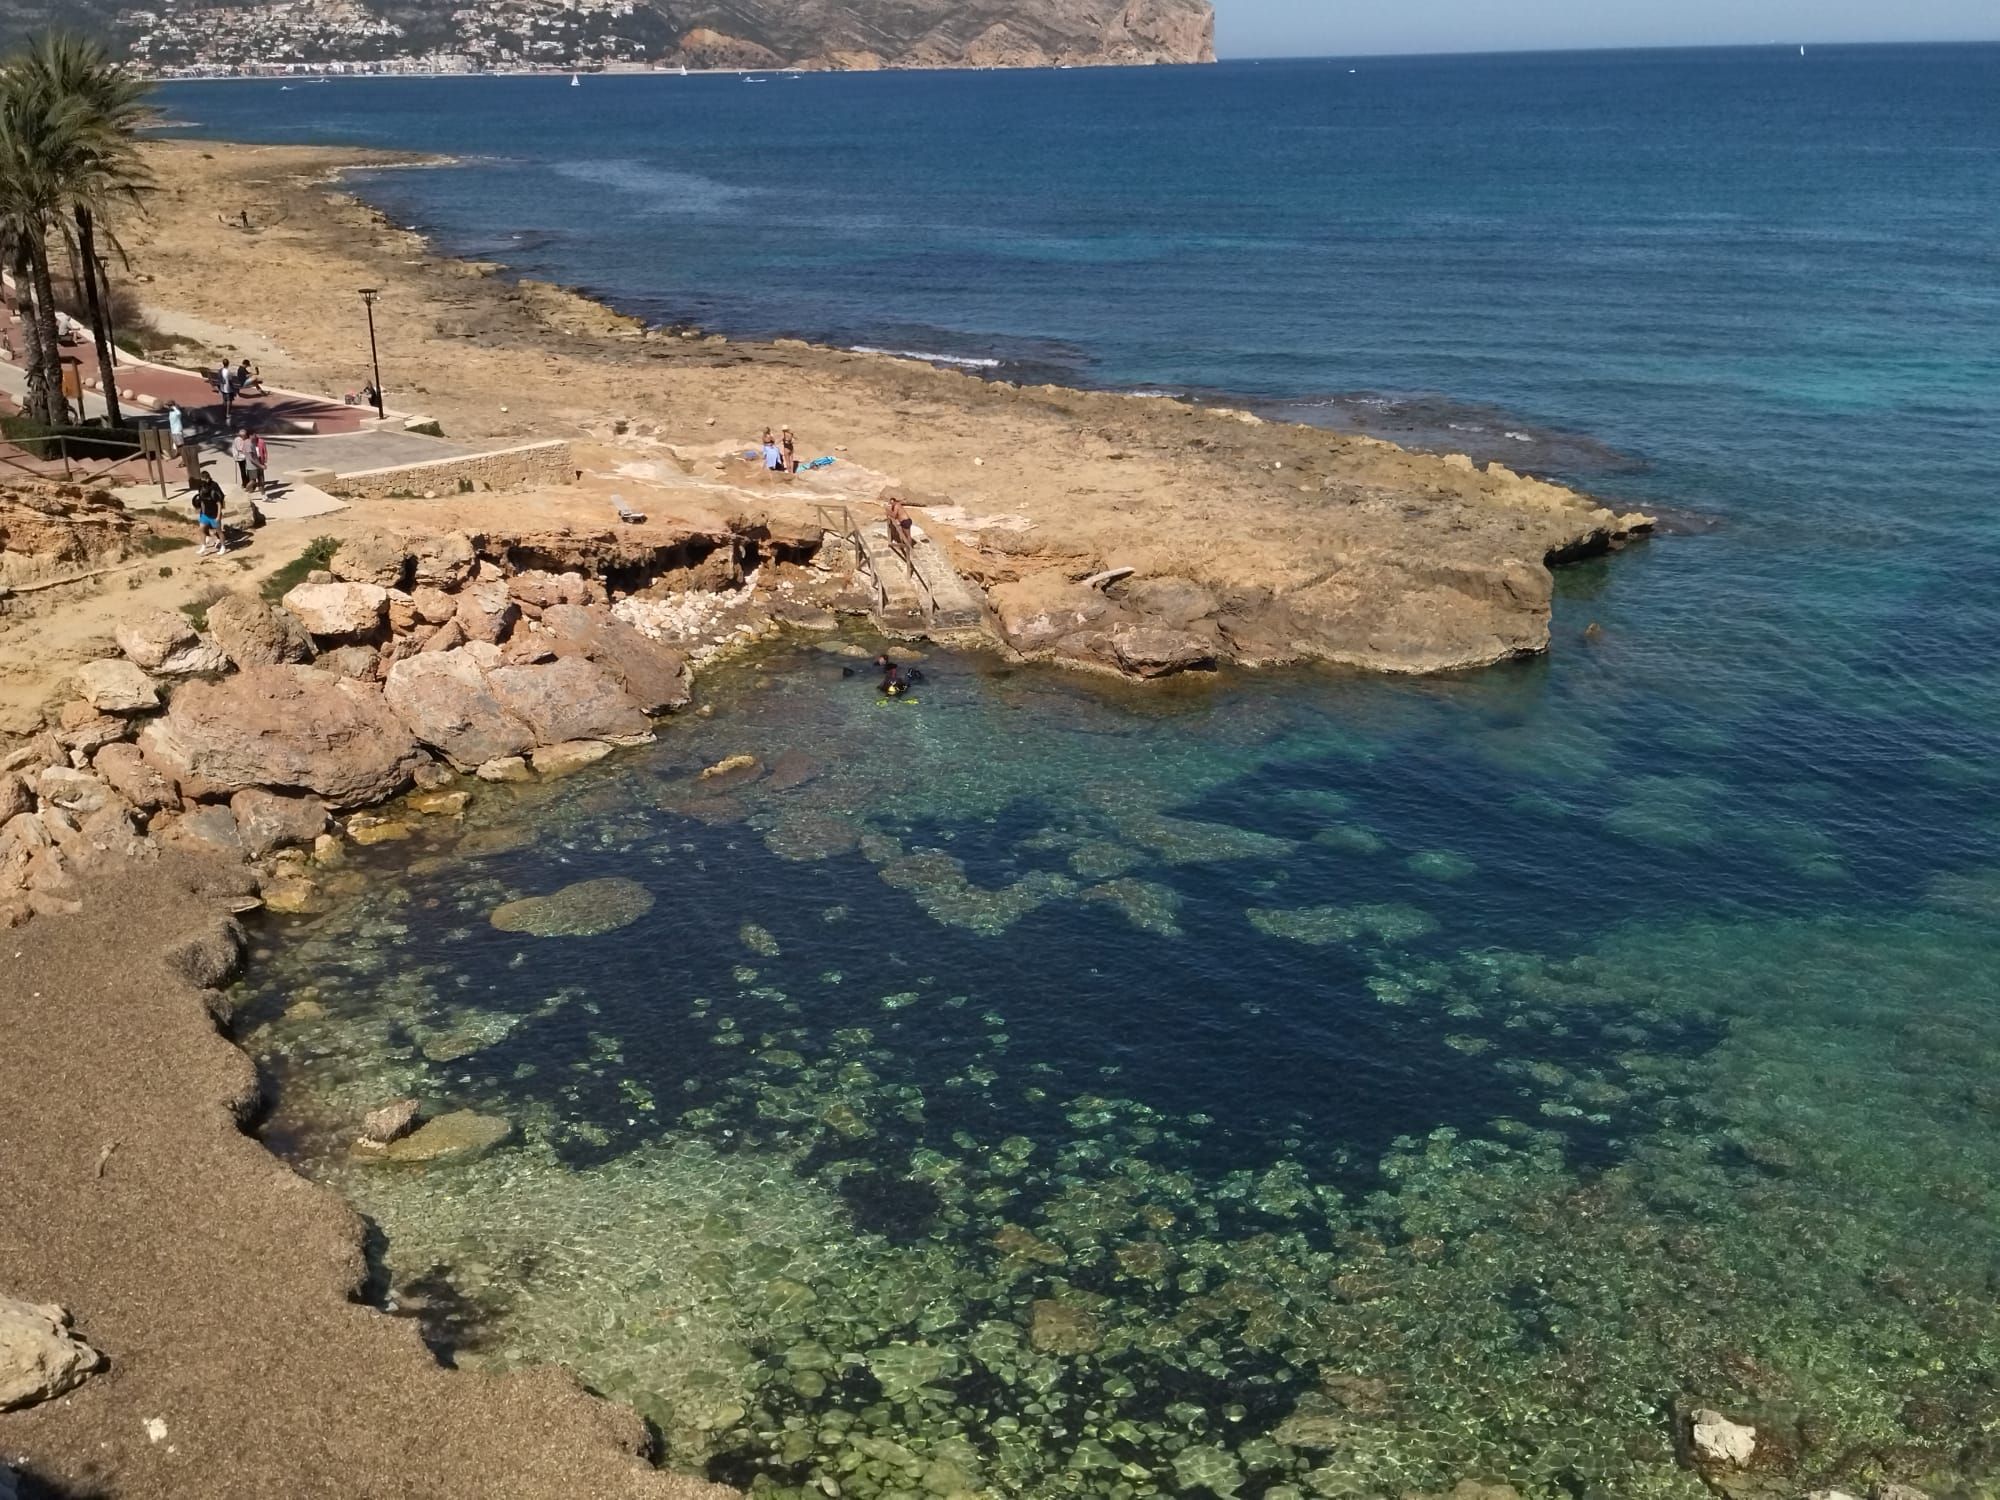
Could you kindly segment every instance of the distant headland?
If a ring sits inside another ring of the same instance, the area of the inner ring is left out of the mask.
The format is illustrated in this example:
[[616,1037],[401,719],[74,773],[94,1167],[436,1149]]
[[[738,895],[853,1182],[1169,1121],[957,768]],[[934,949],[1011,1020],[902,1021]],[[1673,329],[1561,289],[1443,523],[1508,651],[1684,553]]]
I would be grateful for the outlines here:
[[53,18],[44,0],[0,0],[0,42],[53,19],[103,37],[141,71],[166,76],[230,76],[333,72],[477,73],[545,69],[774,69],[863,71],[888,68],[1105,66],[1214,62],[1214,13],[1208,0],[750,0],[332,0],[222,6],[159,0],[81,0]]

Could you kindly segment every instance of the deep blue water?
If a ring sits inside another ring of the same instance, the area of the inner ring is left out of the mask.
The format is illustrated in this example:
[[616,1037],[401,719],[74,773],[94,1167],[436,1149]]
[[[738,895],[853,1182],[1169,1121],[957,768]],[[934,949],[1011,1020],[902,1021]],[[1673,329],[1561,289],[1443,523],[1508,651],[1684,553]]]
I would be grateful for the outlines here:
[[[1380,1494],[1505,1478],[1533,1497],[1692,1496],[1660,1415],[1686,1397],[1783,1429],[1796,1492],[1888,1473],[1983,1497],[2000,1379],[2000,1094],[2000,880],[2000,46],[1364,60],[1105,73],[471,80],[172,87],[168,110],[211,134],[453,152],[457,168],[376,174],[363,190],[448,248],[591,289],[650,318],[991,361],[994,376],[1208,392],[1506,455],[1600,491],[1718,521],[1561,574],[1550,657],[1433,683],[1299,673],[1138,693],[947,657],[916,705],[883,711],[803,642],[706,685],[716,718],[676,721],[659,745],[519,806],[482,790],[473,822],[532,834],[488,856],[433,828],[429,863],[378,850],[359,901],[298,928],[254,1007],[306,1155],[384,1222],[400,1278],[439,1268],[494,1317],[489,1358],[556,1354],[661,1419],[677,1456],[733,1478],[891,1495],[911,1485],[892,1452],[846,1463],[842,1421],[985,1474],[993,1493]],[[324,1145],[393,1088],[511,1113],[526,1144],[435,1179],[371,1174]],[[656,904],[619,936],[527,940],[486,924],[495,903],[610,874],[645,884]],[[1340,1452],[1257,1444],[1345,1372],[1390,1383],[1385,1410],[1344,1409]],[[1017,1351],[999,1334],[1065,1297],[1095,1310],[1102,1357]],[[814,780],[701,798],[691,773],[739,750],[813,757]],[[899,1382],[916,1346],[960,1361],[911,1395]],[[1056,1251],[995,1255],[1023,1225]],[[302,982],[331,1014],[283,1019]],[[1132,1270],[1160,1244],[1173,1274]]]

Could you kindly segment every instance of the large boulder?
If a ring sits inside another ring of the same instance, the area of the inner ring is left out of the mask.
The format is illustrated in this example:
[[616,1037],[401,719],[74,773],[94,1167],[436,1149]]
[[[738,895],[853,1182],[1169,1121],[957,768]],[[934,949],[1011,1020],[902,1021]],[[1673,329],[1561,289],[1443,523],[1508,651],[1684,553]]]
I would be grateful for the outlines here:
[[573,740],[640,741],[650,736],[651,724],[637,702],[601,666],[578,655],[544,663],[497,667],[486,676],[503,708],[529,727],[537,744],[552,745]]
[[172,781],[146,760],[138,746],[127,743],[113,743],[100,748],[93,759],[92,766],[97,775],[132,806],[144,812],[178,807],[179,798]]
[[1112,655],[1123,670],[1141,677],[1155,677],[1193,668],[1213,665],[1218,650],[1213,635],[1204,635],[1184,629],[1150,624],[1124,624],[1111,629],[1109,639]]
[[419,585],[411,592],[412,603],[418,619],[425,624],[441,625],[452,619],[458,607],[457,600],[444,590],[431,585]]
[[214,641],[231,663],[240,668],[300,661],[310,655],[310,643],[301,625],[289,614],[276,610],[252,593],[230,594],[208,606],[206,619]]
[[481,1114],[468,1110],[458,1110],[439,1116],[414,1131],[386,1145],[382,1153],[388,1160],[404,1163],[425,1163],[439,1161],[461,1161],[477,1156],[507,1140],[512,1133],[512,1125],[505,1118]]
[[371,583],[354,582],[303,583],[286,594],[282,602],[285,608],[315,637],[348,638],[371,635],[379,629],[384,616],[389,596],[387,589]]
[[684,706],[690,698],[690,678],[685,655],[642,634],[637,628],[610,613],[607,607],[558,604],[545,608],[540,624],[557,658],[577,656],[592,661],[609,673],[646,713],[655,713]]
[[122,658],[108,658],[87,663],[77,671],[78,688],[83,699],[102,714],[144,713],[159,706],[159,693],[147,675],[135,662]]
[[402,588],[409,570],[409,548],[403,541],[381,532],[366,532],[344,540],[328,562],[328,569],[336,580],[368,584],[390,589]]
[[1085,587],[1059,572],[1045,572],[993,587],[987,594],[1008,642],[1023,652],[1045,651],[1111,612],[1113,605],[1099,590]]
[[185,796],[227,795],[254,785],[314,792],[336,807],[360,806],[391,796],[407,783],[420,755],[409,731],[373,687],[302,666],[281,665],[251,668],[215,683],[191,683],[176,693],[168,712],[148,725],[139,742],[148,759],[175,778]]
[[518,755],[536,744],[535,732],[504,704],[474,658],[462,649],[407,657],[390,667],[384,691],[385,702],[420,742],[435,749],[461,768],[472,768],[492,759]]
[[604,600],[603,586],[577,572],[554,573],[538,569],[528,569],[507,579],[508,594],[519,603],[537,612],[558,605],[582,605]]
[[48,767],[40,772],[36,786],[37,793],[45,804],[51,804],[78,818],[87,817],[117,800],[116,795],[106,783],[87,773],[66,767]]
[[409,544],[413,555],[412,584],[449,591],[458,589],[471,578],[477,563],[477,554],[473,542],[464,534],[449,533],[419,539]]
[[472,584],[460,593],[455,619],[468,641],[497,644],[505,638],[519,614],[519,608],[510,595],[505,580],[491,579]]
[[230,805],[244,852],[255,859],[282,845],[309,845],[326,827],[328,815],[325,803],[311,794],[281,794],[262,788],[247,788],[232,795]]
[[149,672],[161,670],[176,653],[199,644],[199,635],[187,618],[178,612],[159,610],[119,622],[114,630],[114,637],[120,649],[137,666]]
[[68,1314],[59,1306],[28,1303],[0,1296],[0,1412],[25,1406],[69,1392],[103,1364],[102,1356],[70,1331]]

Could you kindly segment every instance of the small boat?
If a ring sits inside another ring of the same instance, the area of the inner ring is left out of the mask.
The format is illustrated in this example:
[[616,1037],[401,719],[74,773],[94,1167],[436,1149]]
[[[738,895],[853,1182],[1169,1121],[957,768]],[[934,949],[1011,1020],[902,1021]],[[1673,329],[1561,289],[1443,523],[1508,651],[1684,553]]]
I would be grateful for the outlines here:
[[580,87],[580,75],[573,73],[570,82],[571,88]]
[[768,79],[759,77],[744,77],[743,82],[751,84],[759,84],[768,82]]
[[678,70],[679,76],[684,77],[689,76],[689,70],[683,63]]
[[1802,57],[1806,56],[1807,50],[1805,45],[1801,45],[1799,49],[1799,55]]

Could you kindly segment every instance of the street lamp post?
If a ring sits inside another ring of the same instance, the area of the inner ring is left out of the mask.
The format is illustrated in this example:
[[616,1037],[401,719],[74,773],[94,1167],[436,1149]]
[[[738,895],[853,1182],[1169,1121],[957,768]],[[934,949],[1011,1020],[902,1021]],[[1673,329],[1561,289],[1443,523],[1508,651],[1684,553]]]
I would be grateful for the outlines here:
[[366,306],[370,340],[374,401],[379,420],[386,418],[373,313],[373,309],[381,290],[373,287],[360,289],[360,294]]

